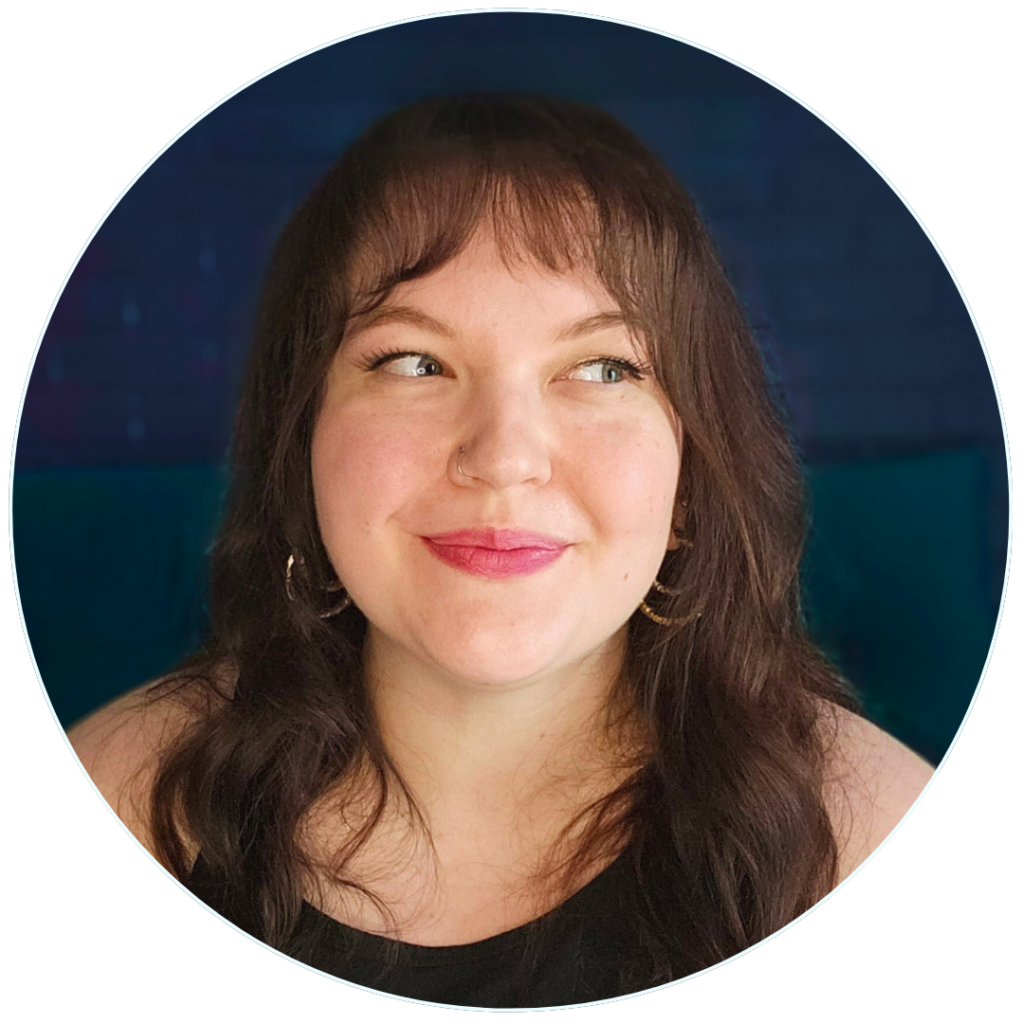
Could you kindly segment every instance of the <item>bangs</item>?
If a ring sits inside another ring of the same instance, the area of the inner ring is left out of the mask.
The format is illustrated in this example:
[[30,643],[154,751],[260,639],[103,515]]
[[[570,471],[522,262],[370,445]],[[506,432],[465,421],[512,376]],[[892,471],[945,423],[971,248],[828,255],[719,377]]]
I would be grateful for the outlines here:
[[615,300],[632,332],[644,337],[654,364],[665,337],[663,314],[671,306],[683,250],[680,219],[675,215],[683,195],[669,175],[652,173],[651,156],[617,124],[618,139],[595,131],[592,124],[551,123],[549,112],[524,100],[509,100],[475,109],[471,100],[430,111],[410,127],[408,110],[400,133],[390,133],[387,119],[352,148],[354,176],[342,280],[344,321],[377,308],[396,285],[432,273],[460,253],[478,231],[490,235],[507,265],[532,261],[556,274],[592,273]]

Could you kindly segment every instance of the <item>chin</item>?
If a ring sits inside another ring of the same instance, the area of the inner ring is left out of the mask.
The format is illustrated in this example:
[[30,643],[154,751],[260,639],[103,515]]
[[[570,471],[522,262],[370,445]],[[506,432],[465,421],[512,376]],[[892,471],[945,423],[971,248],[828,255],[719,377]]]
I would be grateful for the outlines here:
[[[550,618],[543,625],[537,622],[523,623],[517,627],[467,630],[454,629],[435,634],[429,646],[429,658],[446,675],[480,687],[508,687],[541,679],[580,664],[583,660],[608,643],[618,631],[612,630],[608,637],[581,631],[578,624],[557,623]],[[444,637],[439,644],[436,637]]]
[[377,635],[399,659],[417,662],[451,681],[478,688],[510,687],[536,681],[579,665],[621,634],[630,610],[595,607],[593,603],[568,605],[564,602],[505,600],[499,605],[478,601],[437,601],[430,605],[417,604],[399,609],[384,605],[377,616],[372,605],[363,608]]
[[431,643],[426,652],[431,660],[445,673],[468,683],[484,687],[510,686],[542,676],[583,656],[583,651],[575,656],[564,635],[553,635],[524,625],[520,628],[460,630],[454,628],[443,634],[444,643]]
[[469,684],[490,687],[510,686],[539,676],[558,665],[561,660],[552,651],[538,650],[536,643],[527,645],[521,641],[515,645],[499,647],[492,645],[470,643],[462,645],[446,644],[443,649],[431,651],[432,660],[446,673]]

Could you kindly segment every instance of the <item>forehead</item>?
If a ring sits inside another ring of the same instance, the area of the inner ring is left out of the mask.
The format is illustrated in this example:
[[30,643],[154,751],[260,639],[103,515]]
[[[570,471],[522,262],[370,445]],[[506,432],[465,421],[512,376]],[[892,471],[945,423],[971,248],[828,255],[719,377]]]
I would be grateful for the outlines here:
[[453,258],[429,274],[398,284],[380,305],[380,310],[399,307],[418,309],[438,318],[462,324],[484,326],[489,323],[547,323],[555,325],[589,316],[618,313],[620,308],[593,271],[583,268],[560,272],[553,271],[533,258],[500,248],[489,234],[478,231]]

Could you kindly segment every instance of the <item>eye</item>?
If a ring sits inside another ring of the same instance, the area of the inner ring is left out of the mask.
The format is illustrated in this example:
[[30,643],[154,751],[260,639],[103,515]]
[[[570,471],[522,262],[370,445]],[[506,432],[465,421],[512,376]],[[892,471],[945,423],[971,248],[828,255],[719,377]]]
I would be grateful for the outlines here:
[[424,353],[410,352],[395,352],[393,353],[381,353],[371,359],[368,369],[380,369],[387,373],[404,377],[421,377],[443,375],[445,367],[434,357]]
[[568,375],[569,379],[588,381],[607,384],[621,383],[628,376],[639,381],[644,376],[639,367],[627,360],[615,358],[603,358],[589,361],[578,365],[571,370]]

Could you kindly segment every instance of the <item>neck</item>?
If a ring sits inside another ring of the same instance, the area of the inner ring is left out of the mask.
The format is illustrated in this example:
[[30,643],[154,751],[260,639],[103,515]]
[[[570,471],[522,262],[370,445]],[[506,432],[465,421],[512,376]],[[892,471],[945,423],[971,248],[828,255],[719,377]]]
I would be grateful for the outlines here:
[[606,792],[623,764],[624,746],[607,713],[624,657],[624,630],[581,662],[540,677],[499,685],[456,679],[416,660],[370,627],[364,657],[367,682],[384,744],[401,776],[428,815],[432,829],[456,828],[456,823],[484,819],[501,828],[501,819],[521,819],[524,810],[548,802],[562,803],[571,793],[578,800],[595,787]]
[[[344,872],[366,884],[391,907],[407,940],[439,944],[467,941],[514,926],[543,913],[588,880],[618,852],[621,838],[611,827],[589,842],[587,807],[614,791],[635,768],[640,735],[608,712],[625,652],[625,632],[570,669],[513,684],[496,685],[451,678],[409,656],[370,627],[364,651],[365,678],[385,750],[415,804],[416,813],[390,789],[383,808],[374,802],[380,790],[372,778],[353,774],[338,801],[326,800],[309,816],[304,836],[312,855],[330,865],[336,850],[348,848]],[[371,929],[395,926],[374,902],[324,889],[319,894],[338,917]]]

